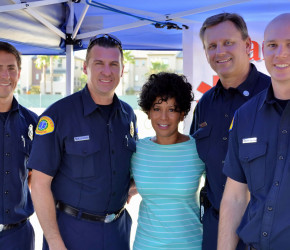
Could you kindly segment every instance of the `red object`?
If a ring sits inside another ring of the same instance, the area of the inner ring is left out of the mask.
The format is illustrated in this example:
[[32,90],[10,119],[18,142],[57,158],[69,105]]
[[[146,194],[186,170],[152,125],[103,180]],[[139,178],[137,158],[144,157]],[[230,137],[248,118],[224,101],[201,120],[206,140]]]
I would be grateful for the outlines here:
[[212,86],[202,81],[198,87],[197,90],[203,94],[217,84],[217,83],[219,79],[220,78],[216,75],[214,75],[213,78],[213,84]]

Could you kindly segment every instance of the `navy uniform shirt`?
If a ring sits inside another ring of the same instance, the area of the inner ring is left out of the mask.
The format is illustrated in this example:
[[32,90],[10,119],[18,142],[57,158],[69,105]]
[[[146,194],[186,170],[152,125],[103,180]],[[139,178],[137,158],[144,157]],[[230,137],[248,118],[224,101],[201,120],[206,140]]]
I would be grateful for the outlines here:
[[36,130],[35,143],[29,162],[29,167],[37,170],[54,177],[52,183],[52,191],[55,199],[87,212],[102,215],[115,212],[123,207],[127,199],[130,180],[130,158],[136,147],[135,141],[137,137],[136,128],[136,120],[135,115],[131,107],[114,96],[111,116],[107,119],[100,106],[93,101],[87,87],[82,90],[57,102],[47,109],[42,115],[40,119]]
[[0,147],[0,159],[1,163],[0,166],[1,171],[0,178],[0,224],[15,224],[29,217],[34,212],[27,179],[28,175],[27,162],[31,149],[33,137],[33,130],[35,129],[37,120],[37,115],[20,105],[18,103],[14,97],[12,104],[12,108],[6,115],[6,120],[1,114],[0,125],[0,136],[1,140]]
[[242,183],[247,183],[249,189],[251,194],[251,199],[237,232],[239,236],[246,244],[250,244],[257,249],[289,249],[290,243],[290,201],[289,197],[290,193],[290,102],[283,110],[274,98],[272,87],[262,92],[243,106],[236,112],[233,123],[233,127],[230,133],[229,149],[224,168],[224,173],[232,179]]
[[270,78],[262,73],[258,72],[255,66],[251,63],[251,70],[246,80],[236,88],[224,89],[220,81],[218,81],[217,85],[205,93],[195,108],[193,121],[190,132],[196,140],[197,150],[200,158],[202,159],[206,166],[207,186],[207,192],[208,198],[215,209],[219,210],[221,200],[226,180],[226,176],[222,172],[224,162],[228,147],[228,143],[229,129],[235,110],[255,95],[270,85]]

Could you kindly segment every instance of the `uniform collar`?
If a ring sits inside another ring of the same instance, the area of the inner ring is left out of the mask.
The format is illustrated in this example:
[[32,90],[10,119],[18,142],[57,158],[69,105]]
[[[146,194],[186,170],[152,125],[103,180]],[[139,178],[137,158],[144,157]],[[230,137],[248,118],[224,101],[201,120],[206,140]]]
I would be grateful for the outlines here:
[[260,110],[265,103],[270,104],[272,104],[276,102],[274,95],[272,84],[267,88],[267,89],[265,94],[259,107]]
[[[245,81],[242,83],[236,88],[229,88],[229,90],[232,89],[236,90],[243,96],[248,99],[250,99],[253,95],[253,91],[255,86],[255,82],[258,80],[259,74],[254,64],[251,63],[250,66],[250,71]],[[217,95],[221,93],[222,91],[226,91],[225,90],[220,80],[218,80],[215,90],[215,95]]]
[[19,104],[15,97],[13,96],[12,106],[10,111],[15,111],[19,110]]
[[[95,110],[100,108],[99,105],[94,102],[92,98],[88,89],[87,85],[86,85],[81,92],[82,99],[84,111],[84,115],[86,116],[90,114],[95,111]],[[124,108],[123,105],[119,99],[116,94],[114,94],[113,101],[113,112],[115,112],[115,110],[119,109],[123,112],[127,114],[127,113]]]

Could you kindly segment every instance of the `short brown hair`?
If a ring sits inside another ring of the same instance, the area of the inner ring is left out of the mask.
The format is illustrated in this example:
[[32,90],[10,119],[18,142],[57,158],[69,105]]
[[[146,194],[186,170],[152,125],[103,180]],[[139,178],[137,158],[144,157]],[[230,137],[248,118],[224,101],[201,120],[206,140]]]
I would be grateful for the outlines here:
[[106,48],[118,48],[121,54],[121,58],[122,64],[124,59],[122,46],[121,41],[116,37],[112,35],[108,34],[99,34],[91,39],[87,49],[86,58],[86,62],[88,63],[89,58],[89,54],[92,48],[96,45]]
[[235,13],[219,13],[221,14],[214,15],[207,18],[204,22],[200,30],[200,38],[204,45],[204,34],[206,29],[208,28],[216,25],[223,22],[228,21],[232,22],[240,33],[241,33],[242,39],[245,40],[249,37],[248,32],[247,26],[243,18],[239,15]]
[[21,69],[21,59],[20,52],[12,45],[6,42],[4,42],[0,41],[0,51],[4,51],[8,53],[13,54],[16,58],[18,68]]

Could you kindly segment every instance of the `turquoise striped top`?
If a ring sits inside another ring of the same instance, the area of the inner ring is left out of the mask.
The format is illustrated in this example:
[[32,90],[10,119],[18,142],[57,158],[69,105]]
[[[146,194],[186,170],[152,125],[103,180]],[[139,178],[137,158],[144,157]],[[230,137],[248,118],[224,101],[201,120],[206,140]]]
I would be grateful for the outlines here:
[[202,173],[204,172],[204,164],[199,158],[196,149],[195,141],[191,136],[189,140],[182,143],[167,145],[161,145],[153,142],[148,138],[144,138],[137,143],[137,148],[136,152],[132,157],[132,173],[136,183],[137,189],[142,198],[140,205],[137,230],[135,239],[133,249],[137,250],[154,249],[201,249],[202,237],[202,226],[199,220],[199,212],[198,189]]

